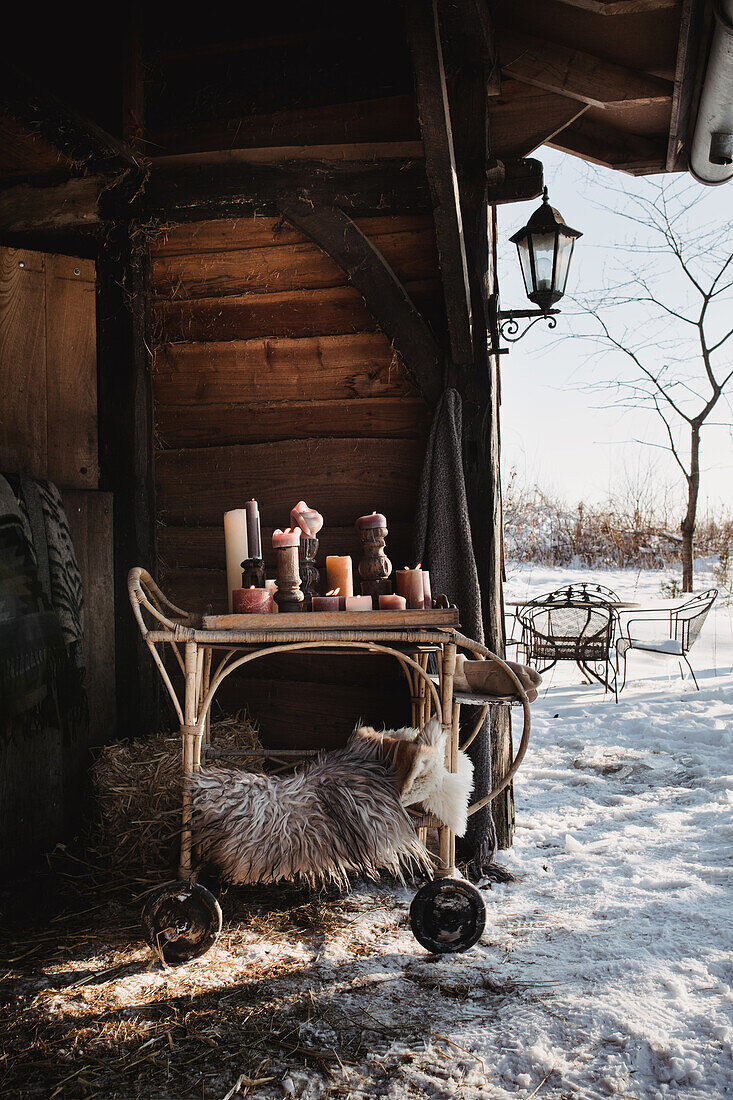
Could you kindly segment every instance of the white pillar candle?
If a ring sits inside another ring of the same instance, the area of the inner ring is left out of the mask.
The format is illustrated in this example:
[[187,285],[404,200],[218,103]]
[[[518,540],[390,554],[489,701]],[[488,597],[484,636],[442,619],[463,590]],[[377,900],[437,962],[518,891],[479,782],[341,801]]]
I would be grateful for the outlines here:
[[372,599],[371,595],[354,595],[345,598],[345,610],[356,612],[367,612],[372,610]]
[[249,557],[247,529],[247,514],[245,508],[227,511],[224,515],[224,527],[228,596],[228,607],[230,614],[233,609],[233,590],[242,588],[242,570],[241,563]]

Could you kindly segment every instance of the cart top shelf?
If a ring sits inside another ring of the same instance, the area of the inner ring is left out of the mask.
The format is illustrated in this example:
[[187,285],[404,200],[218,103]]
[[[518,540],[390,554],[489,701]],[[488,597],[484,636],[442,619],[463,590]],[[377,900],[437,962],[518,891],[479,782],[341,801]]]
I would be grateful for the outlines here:
[[367,632],[389,630],[401,631],[407,628],[414,630],[458,627],[459,615],[457,608],[435,610],[349,612],[310,612],[296,613],[203,615],[202,626],[205,631],[240,631],[244,634],[279,632],[291,633],[295,630],[311,631],[322,630],[329,633],[359,630]]

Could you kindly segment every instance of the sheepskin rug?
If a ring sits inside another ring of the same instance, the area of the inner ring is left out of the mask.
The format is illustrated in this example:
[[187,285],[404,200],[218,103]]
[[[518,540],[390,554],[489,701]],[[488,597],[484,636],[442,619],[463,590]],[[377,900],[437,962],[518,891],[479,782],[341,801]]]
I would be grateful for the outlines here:
[[471,765],[463,753],[456,776],[447,772],[444,763],[446,733],[434,719],[421,731],[410,729],[378,732],[368,727],[357,727],[345,748],[318,755],[287,777],[213,768],[204,769],[191,779],[194,837],[204,862],[213,865],[226,880],[240,884],[289,882],[347,888],[350,876],[360,875],[375,879],[385,871],[404,881],[405,875],[431,872],[431,858],[414,829],[405,806],[420,804],[452,827],[465,831],[466,812],[472,780]]

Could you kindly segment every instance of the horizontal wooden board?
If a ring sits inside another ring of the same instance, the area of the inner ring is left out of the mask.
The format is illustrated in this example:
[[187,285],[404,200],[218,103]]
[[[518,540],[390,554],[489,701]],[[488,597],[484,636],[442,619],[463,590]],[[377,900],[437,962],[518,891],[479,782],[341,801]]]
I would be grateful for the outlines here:
[[414,98],[411,94],[381,98],[290,109],[269,114],[253,115],[208,123],[187,122],[179,127],[154,131],[149,135],[153,148],[162,153],[301,144],[307,145],[344,142],[398,141],[420,139]]
[[458,625],[458,612],[454,610],[419,610],[391,611],[373,610],[361,613],[343,611],[331,613],[316,612],[261,614],[252,615],[234,614],[204,616],[203,623],[204,630],[217,631],[240,630],[244,633],[278,631],[307,630],[368,630],[385,628],[398,630],[403,628],[432,629]]
[[162,346],[156,351],[154,367],[154,395],[160,404],[189,406],[193,417],[201,404],[250,401],[296,401],[363,397],[417,395],[417,390],[385,336],[377,332],[351,335],[312,337],[296,340],[279,338],[199,344],[195,343]]
[[[378,324],[353,286],[339,286],[312,290],[295,290],[204,298],[166,300],[158,298],[155,308],[159,331],[164,341],[221,341],[266,336],[296,337],[376,331]],[[406,292],[423,315],[434,323],[441,318],[442,294],[439,279],[411,280],[404,284]]]
[[[300,288],[313,289],[346,285],[347,278],[340,266],[312,242],[305,242],[213,252],[161,255],[153,258],[153,282],[156,295],[160,297],[184,298],[222,296],[253,291],[275,292]],[[434,236],[430,229],[409,229],[371,235],[369,239],[385,258],[401,282],[434,278],[439,271]]]
[[396,519],[409,520],[413,517],[424,454],[422,440],[351,439],[324,439],[158,452],[156,463],[158,506],[164,522],[175,524],[219,524],[223,512],[254,496],[259,501],[264,523],[286,525],[294,502],[302,498],[316,504],[328,522],[336,526],[350,526],[360,514],[377,509]]
[[355,436],[390,438],[422,438],[426,436],[430,420],[430,411],[422,398],[371,398],[355,400],[332,400],[294,403],[242,404],[231,402],[201,405],[192,416],[191,406],[156,404],[155,414],[156,436],[159,446],[179,448],[262,442],[312,437]]
[[[158,533],[159,556],[164,570],[186,574],[190,570],[216,570],[220,572],[222,596],[226,591],[224,576],[224,542],[222,521],[213,526],[160,526]],[[361,557],[362,543],[352,524],[340,527],[328,525],[319,533],[318,568],[323,569],[327,555],[353,555],[355,567]],[[395,567],[400,568],[412,562],[412,523],[408,521],[391,521],[385,551]],[[272,526],[263,527],[264,556],[269,576],[275,577],[276,556],[271,546]]]
[[[176,255],[233,251],[272,246],[307,243],[308,239],[303,232],[281,217],[258,215],[249,217],[227,218],[180,224],[169,228],[159,237],[151,240],[151,257],[156,260]],[[368,236],[379,236],[408,232],[433,233],[433,221],[431,215],[417,214],[362,217],[354,219],[361,230]]]
[[378,728],[399,728],[410,723],[409,693],[406,686],[398,683],[353,685],[336,682],[327,684],[315,683],[310,680],[285,682],[279,679],[235,679],[236,673],[218,691],[213,717],[244,707],[259,729],[260,738],[265,748],[309,749],[332,749],[343,745],[357,724],[368,724]]

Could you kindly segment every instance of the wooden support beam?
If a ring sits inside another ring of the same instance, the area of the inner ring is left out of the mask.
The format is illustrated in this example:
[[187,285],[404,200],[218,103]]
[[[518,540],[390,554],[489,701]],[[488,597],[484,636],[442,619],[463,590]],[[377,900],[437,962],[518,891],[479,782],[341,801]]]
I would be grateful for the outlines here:
[[29,232],[85,231],[98,229],[102,223],[98,202],[100,193],[106,182],[102,177],[89,176],[70,179],[52,186],[37,186],[26,184],[18,184],[0,190],[0,232],[4,235]]
[[496,160],[491,163],[487,171],[487,185],[486,200],[488,204],[493,206],[522,201],[527,201],[541,195],[544,182],[542,162],[532,159],[521,159],[504,161]]
[[673,8],[678,6],[680,0],[559,0],[565,6],[572,7],[603,16],[633,15]]
[[700,0],[683,0],[681,16],[666,166],[667,172],[684,171],[688,169],[688,148],[691,137],[693,110],[702,82],[705,60],[702,47],[706,40],[707,21],[712,19],[712,14]]
[[[447,84],[454,122],[453,134],[473,312],[474,358],[470,365],[453,367],[449,379],[462,395],[464,420],[464,468],[472,538],[481,591],[485,643],[496,653],[504,655],[503,563],[499,433],[500,386],[498,360],[488,357],[489,320],[487,295],[495,288],[496,271],[493,216],[488,202],[492,202],[492,178],[503,175],[504,196],[509,180],[533,180],[528,189],[541,184],[542,167],[536,160],[489,166],[488,119],[490,101],[486,94],[490,54],[483,54],[472,45],[478,36],[476,27],[465,21],[465,8],[444,3],[441,7],[441,29],[444,33]],[[490,764],[493,783],[503,776],[512,757],[511,716],[506,708],[492,708],[490,731]],[[513,831],[513,798],[511,786],[490,805],[499,847],[510,847]],[[482,833],[480,821],[472,826]]]
[[451,353],[454,363],[470,363],[473,357],[471,302],[463,228],[445,75],[436,0],[406,0],[407,27],[413,66],[418,106],[418,114],[425,152],[425,164],[433,200],[437,246],[444,289]]
[[53,95],[38,87],[26,72],[11,65],[4,64],[0,70],[0,108],[34,132],[39,133],[56,148],[73,161],[78,161],[97,170],[113,173],[131,170],[140,171],[141,165],[129,147]]
[[511,26],[502,25],[500,32],[500,56],[502,73],[506,77],[598,107],[656,104],[670,102],[673,89],[669,82],[542,38],[537,38]]
[[430,406],[436,405],[443,388],[443,366],[441,352],[427,325],[383,256],[344,211],[333,205],[290,197],[281,201],[281,212],[339,265],[362,296],[367,306],[415,379]]
[[283,201],[299,195],[308,201],[334,204],[350,214],[363,215],[430,212],[432,208],[423,159],[390,157],[365,161],[299,160],[277,165],[234,161],[221,164],[199,163],[193,166],[180,167],[154,163],[144,190],[136,198],[134,208],[142,216],[181,220],[200,220],[225,216],[256,213],[277,214]]
[[547,142],[549,146],[578,156],[593,163],[638,174],[665,171],[667,141],[666,136],[652,137],[637,135],[602,125],[594,120],[581,118],[561,131]]
[[501,159],[525,157],[546,142],[587,110],[588,105],[562,95],[546,92],[513,80],[504,80],[500,97],[494,97],[489,100],[489,140],[492,154]]

